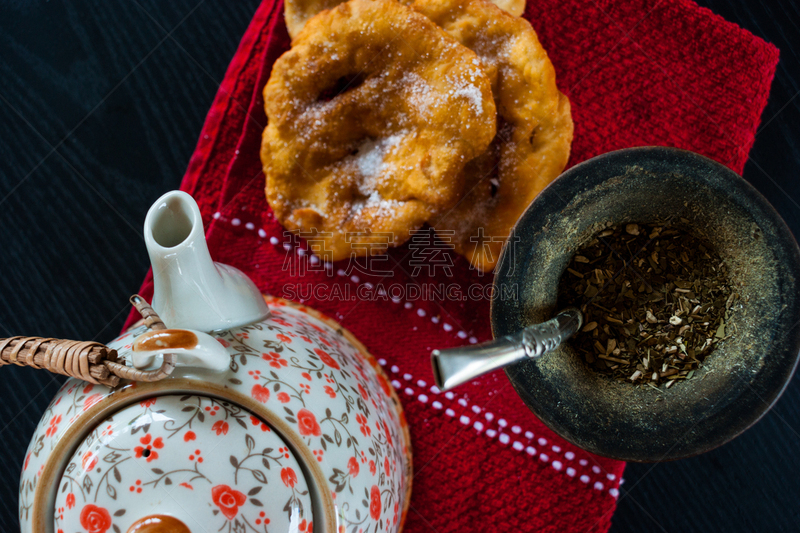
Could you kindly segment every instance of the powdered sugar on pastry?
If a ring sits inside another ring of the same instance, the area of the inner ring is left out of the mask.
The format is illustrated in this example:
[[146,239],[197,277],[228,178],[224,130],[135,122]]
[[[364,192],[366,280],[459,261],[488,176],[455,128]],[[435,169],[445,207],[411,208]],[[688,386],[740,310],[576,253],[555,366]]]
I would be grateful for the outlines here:
[[468,99],[474,108],[476,114],[481,114],[483,110],[481,94],[477,87],[468,83],[457,87],[454,91],[455,95],[464,97]]
[[391,217],[395,215],[397,207],[402,204],[398,200],[384,199],[379,191],[383,181],[392,176],[394,172],[393,164],[386,161],[385,157],[395,151],[405,132],[378,140],[367,139],[359,146],[358,151],[354,158],[356,166],[363,177],[358,186],[359,192],[365,196],[365,200],[357,200],[351,204],[351,212],[354,217],[362,216],[363,210],[370,210],[373,217]]
[[401,82],[401,87],[403,87],[407,93],[407,97],[413,108],[419,113],[424,116],[429,114],[433,108],[441,104],[436,98],[430,87],[422,77],[415,73],[410,72],[406,74]]
[[261,156],[266,177],[266,196],[276,218],[289,230],[306,233],[316,231],[323,235],[329,261],[369,252],[362,244],[377,233],[390,234],[393,246],[409,239],[413,230],[457,203],[463,191],[462,168],[488,147],[496,131],[496,112],[489,79],[479,66],[479,58],[424,16],[392,0],[351,0],[312,18],[294,39],[292,48],[276,61],[263,94],[268,121],[263,137]]
[[365,178],[359,188],[367,194],[374,189],[374,179],[378,178],[387,173],[391,174],[392,170],[385,160],[385,156],[395,151],[399,142],[403,139],[403,133],[399,133],[379,140],[366,139],[359,147],[357,153],[354,157],[359,171]]
[[[483,100],[482,95],[478,87],[474,85],[475,80],[484,74],[477,67],[470,70],[458,77],[447,77],[454,87],[449,93],[455,96],[466,98],[471,104],[476,115],[481,115],[483,112]],[[465,79],[468,75],[469,80]]]

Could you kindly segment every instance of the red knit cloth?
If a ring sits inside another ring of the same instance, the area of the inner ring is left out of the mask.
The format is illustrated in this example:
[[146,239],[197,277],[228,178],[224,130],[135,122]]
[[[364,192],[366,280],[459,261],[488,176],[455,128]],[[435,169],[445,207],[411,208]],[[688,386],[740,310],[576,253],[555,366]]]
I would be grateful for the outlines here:
[[[266,123],[261,94],[274,62],[289,46],[281,1],[265,0],[260,6],[233,59],[209,113],[181,187],[196,197],[204,217],[210,249],[215,260],[236,266],[252,277],[264,292],[285,297],[316,286],[316,295],[305,299],[308,304],[333,317],[360,338],[384,366],[404,402],[414,448],[413,496],[406,524],[407,532],[534,531],[606,531],[609,527],[624,463],[590,455],[553,434],[526,408],[500,371],[442,395],[431,389],[430,350],[490,339],[488,301],[397,301],[359,297],[358,291],[379,285],[445,283],[464,289],[473,284],[488,285],[492,276],[478,276],[462,258],[454,258],[451,274],[420,268],[420,250],[408,245],[392,250],[380,269],[394,271],[387,278],[362,273],[345,260],[320,273],[301,250],[307,245],[284,234],[265,201],[259,151],[261,133]],[[752,144],[778,59],[778,49],[687,0],[529,0],[526,13],[555,66],[559,88],[571,99],[575,133],[570,166],[606,151],[641,145],[675,146],[699,152],[741,172]],[[148,298],[153,294],[150,275],[140,292]],[[352,300],[327,298],[335,289]]]

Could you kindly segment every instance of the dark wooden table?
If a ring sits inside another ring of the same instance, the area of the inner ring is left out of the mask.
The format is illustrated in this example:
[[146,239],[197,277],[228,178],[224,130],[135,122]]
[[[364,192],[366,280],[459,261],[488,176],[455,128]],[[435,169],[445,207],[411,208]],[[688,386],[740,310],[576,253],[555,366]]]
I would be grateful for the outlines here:
[[[140,229],[147,209],[160,194],[178,186],[217,86],[259,1],[135,0],[4,1],[0,3],[0,296],[0,337],[23,334],[109,341],[119,332],[128,310],[127,297],[138,288],[148,266]],[[796,377],[773,410],[744,435],[715,451],[693,459],[665,464],[628,466],[612,531],[798,531],[800,525],[800,382]],[[700,0],[701,4],[780,47],[782,60],[745,175],[779,211],[797,236],[800,231],[800,10],[792,0]],[[42,372],[6,368],[0,371],[0,532],[17,531],[17,482],[28,441],[43,410],[63,380]]]

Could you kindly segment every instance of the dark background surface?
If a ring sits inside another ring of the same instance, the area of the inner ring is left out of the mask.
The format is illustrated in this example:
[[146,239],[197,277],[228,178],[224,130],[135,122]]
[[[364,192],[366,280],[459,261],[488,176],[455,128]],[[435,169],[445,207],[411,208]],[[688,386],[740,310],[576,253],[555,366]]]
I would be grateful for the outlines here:
[[[109,341],[120,331],[128,310],[127,297],[137,290],[149,266],[140,230],[148,207],[164,192],[178,187],[208,109],[258,1],[187,0],[5,1],[0,4],[0,336],[33,335]],[[756,426],[729,444],[697,458],[653,465],[629,464],[611,531],[799,531],[800,519],[800,380],[795,377],[778,403]],[[797,236],[800,230],[800,8],[790,0],[699,0],[701,4],[781,48],[781,59],[767,109],[744,175],[774,205]],[[39,417],[63,380],[45,372],[18,368],[0,370],[0,532],[17,531],[17,484],[24,454]]]

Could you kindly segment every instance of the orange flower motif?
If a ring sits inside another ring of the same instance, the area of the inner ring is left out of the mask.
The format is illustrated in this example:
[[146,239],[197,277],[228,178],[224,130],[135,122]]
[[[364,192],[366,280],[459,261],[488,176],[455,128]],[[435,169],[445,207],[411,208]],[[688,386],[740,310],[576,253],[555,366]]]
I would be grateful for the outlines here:
[[359,413],[356,417],[357,424],[359,423],[362,434],[367,437],[371,435],[371,428],[367,424],[367,419],[363,414]]
[[321,429],[313,413],[306,409],[300,409],[297,414],[298,425],[300,434],[306,436],[312,435],[317,436],[321,436]]
[[389,457],[386,457],[384,462],[384,466],[385,472],[387,477],[390,477],[391,474],[390,465],[388,458]]
[[68,509],[72,509],[75,505],[75,497],[74,493],[69,493],[67,496],[66,501],[66,505]]
[[269,362],[270,366],[277,369],[288,366],[288,362],[284,359],[278,353],[274,352],[269,352],[267,353],[262,353],[262,359]]
[[219,420],[212,425],[212,429],[216,432],[217,435],[224,434],[226,435],[229,429],[228,423],[222,420]]
[[85,529],[87,533],[105,533],[111,526],[111,517],[107,510],[92,504],[88,504],[81,510],[80,519],[81,526]]
[[83,409],[84,412],[94,405],[98,403],[103,399],[103,395],[99,394],[94,394],[85,399]]
[[146,408],[151,407],[156,404],[156,398],[149,398],[139,403],[142,408]]
[[382,420],[385,436],[386,434],[387,441],[389,446],[393,446],[393,440],[391,434],[391,433],[385,420],[383,422]]
[[285,392],[281,392],[277,394],[276,398],[277,398],[279,402],[284,403],[288,403],[290,400],[290,396]]
[[140,439],[140,443],[145,446],[138,446],[134,448],[135,456],[136,458],[145,457],[148,463],[158,458],[158,453],[154,450],[164,448],[163,438],[159,437],[153,440],[149,433]]
[[94,469],[97,464],[99,457],[95,454],[88,450],[82,457],[82,466],[85,472],[89,472]]
[[297,476],[293,469],[289,467],[281,469],[281,479],[287,487],[292,488],[296,485],[297,481]]
[[351,457],[348,462],[347,465],[350,476],[356,477],[358,475],[360,467],[358,462],[355,457]]
[[268,425],[264,423],[258,418],[252,415],[250,416],[251,422],[254,426],[259,426],[260,424],[261,429],[263,432],[270,431],[270,429]]
[[381,500],[379,488],[375,485],[373,485],[370,491],[370,504],[369,508],[371,517],[375,520],[377,520],[380,518],[381,510]]
[[333,388],[329,386],[325,386],[324,388],[324,392],[329,396],[332,398],[334,398],[336,397],[336,393]]
[[212,488],[212,500],[217,505],[224,516],[230,521],[237,516],[239,507],[245,503],[247,498],[244,494],[231,488],[227,485],[218,485]]
[[62,415],[59,414],[51,419],[48,427],[46,430],[46,437],[50,437],[56,434],[58,429],[58,425],[62,419]]
[[285,343],[290,343],[292,342],[290,337],[287,336],[282,334],[277,334],[276,336],[278,340],[279,340]]
[[139,494],[143,491],[141,479],[137,479],[134,485],[129,486],[129,491],[135,493]]
[[261,385],[257,384],[252,387],[251,392],[251,396],[255,399],[260,402],[265,403],[269,400],[270,394],[269,390]]
[[318,348],[314,348],[314,352],[320,359],[323,363],[332,368],[336,369],[340,369],[338,362],[334,359],[326,352]]

